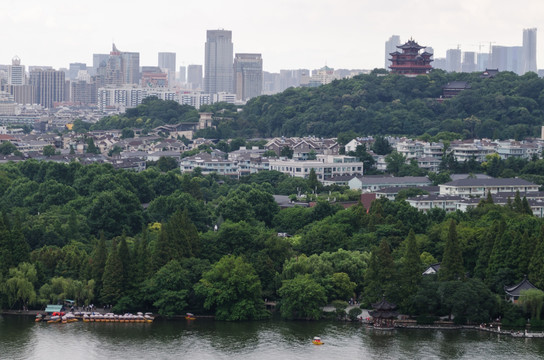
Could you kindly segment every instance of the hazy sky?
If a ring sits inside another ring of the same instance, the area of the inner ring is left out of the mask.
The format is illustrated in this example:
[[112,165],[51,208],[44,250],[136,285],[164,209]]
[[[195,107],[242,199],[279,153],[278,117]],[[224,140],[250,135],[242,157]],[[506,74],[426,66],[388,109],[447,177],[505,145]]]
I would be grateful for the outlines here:
[[[84,62],[92,66],[92,53],[110,53],[112,40],[120,50],[140,52],[140,65],[157,65],[157,51],[177,52],[177,65],[203,64],[206,30],[223,28],[233,32],[234,52],[249,52],[262,53],[265,71],[276,72],[282,69],[319,68],[326,64],[332,68],[367,69],[384,66],[384,43],[393,34],[400,35],[403,42],[412,37],[422,45],[434,47],[436,57],[444,57],[447,48],[456,48],[459,43],[463,51],[478,51],[479,44],[486,53],[490,42],[510,46],[522,44],[522,29],[537,27],[543,22],[544,1],[540,0],[375,0],[371,1],[363,0],[274,0],[270,1],[222,0],[165,0],[161,1],[121,0],[3,0],[0,21],[2,29],[0,52],[0,64],[10,64],[13,56],[18,55],[24,65],[49,65],[56,68],[67,67],[70,62]],[[544,26],[537,32],[538,68],[544,67]]]

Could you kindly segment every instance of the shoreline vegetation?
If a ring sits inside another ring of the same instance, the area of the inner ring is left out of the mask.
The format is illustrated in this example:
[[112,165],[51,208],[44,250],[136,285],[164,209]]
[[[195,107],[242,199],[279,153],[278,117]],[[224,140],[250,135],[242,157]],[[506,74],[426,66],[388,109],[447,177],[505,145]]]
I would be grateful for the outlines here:
[[[481,198],[473,210],[448,212],[438,207],[422,213],[405,201],[407,193],[392,200],[381,198],[363,206],[360,192],[338,185],[324,186],[312,168],[307,178],[291,177],[278,171],[263,171],[236,179],[196,169],[182,174],[178,164],[157,162],[141,172],[118,170],[108,164],[27,160],[0,164],[0,307],[11,309],[40,307],[73,299],[77,305],[97,304],[117,313],[144,311],[170,316],[186,312],[213,314],[220,321],[258,320],[270,317],[262,299],[278,302],[278,311],[283,319],[320,319],[325,304],[334,304],[336,314],[342,314],[353,299],[367,308],[384,298],[398,306],[398,312],[421,318],[453,317],[456,323],[485,323],[498,318],[506,326],[523,327],[529,318],[534,329],[543,327],[544,291],[530,289],[513,304],[505,298],[504,289],[526,278],[538,289],[544,289],[544,220],[534,216],[524,194],[516,194],[504,207],[494,203],[492,196]],[[473,87],[453,99],[436,102],[443,85],[455,76],[438,71],[423,77],[409,78],[376,73],[314,89],[290,89],[279,95],[253,98],[242,112],[225,113],[215,132],[225,138],[310,133],[323,136],[333,130],[346,141],[365,134],[379,135],[374,145],[375,154],[387,155],[388,172],[409,175],[429,175],[435,185],[448,182],[452,173],[479,174],[507,178],[521,175],[540,185],[544,185],[544,160],[538,152],[531,159],[490,157],[480,164],[474,159],[459,164],[453,156],[443,156],[439,174],[421,173],[416,162],[406,164],[381,135],[386,133],[419,136],[440,141],[486,137],[520,139],[540,133],[544,108],[544,81],[532,74],[519,77],[505,72],[485,81],[474,74],[465,76]],[[112,116],[97,125],[127,127],[160,117],[178,122],[183,114],[190,118],[192,110],[154,99],[122,116]],[[233,151],[250,142],[236,139],[195,150],[218,148]],[[306,204],[281,210],[273,195],[283,195]],[[441,263],[438,273],[422,276],[427,267]],[[370,159],[363,146],[357,156]],[[355,205],[344,209],[342,201],[353,201]],[[221,111],[221,104],[209,111]],[[350,319],[360,315],[349,311]]]
[[[540,332],[532,332],[526,329],[501,329],[501,324],[496,322],[491,324],[469,325],[460,325],[456,324],[452,321],[438,321],[434,324],[417,324],[416,320],[397,320],[394,324],[394,329],[405,330],[473,330],[511,336],[515,338],[544,338],[544,331]],[[0,316],[17,316],[34,317],[38,314],[44,314],[44,310],[0,310]],[[371,324],[366,322],[361,318],[355,321],[349,320],[347,317],[341,320],[336,318],[336,321],[350,322],[357,322],[374,329],[377,331],[388,331],[393,329],[388,329],[373,328]],[[170,321],[186,321],[185,315],[174,315],[169,317],[159,316],[156,317],[157,320]],[[212,320],[216,320],[214,315],[198,315],[196,319]],[[326,321],[325,318],[320,320]]]

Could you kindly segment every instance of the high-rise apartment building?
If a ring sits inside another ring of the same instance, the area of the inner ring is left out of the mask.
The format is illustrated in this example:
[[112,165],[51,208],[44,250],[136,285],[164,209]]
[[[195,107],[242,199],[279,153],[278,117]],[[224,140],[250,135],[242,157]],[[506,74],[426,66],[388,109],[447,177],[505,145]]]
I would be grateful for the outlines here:
[[536,54],[537,48],[536,44],[537,30],[535,27],[530,29],[523,29],[522,64],[522,73],[531,72],[537,72],[537,67]]
[[65,101],[65,74],[63,71],[59,71],[48,69],[35,69],[30,72],[29,83],[34,86],[36,92],[35,101],[46,108],[52,108],[55,102],[61,102]]
[[198,65],[192,64],[194,65],[188,65],[187,72],[187,83],[191,84],[191,88],[194,90],[198,89],[202,89],[203,79],[203,74],[202,65]]
[[140,54],[137,52],[121,52],[121,56],[123,60],[122,64],[123,66],[124,78],[125,84],[138,84],[140,81]]
[[237,100],[246,101],[254,97],[261,95],[262,91],[263,69],[263,64],[261,54],[237,53],[234,59],[234,92],[235,90]]
[[187,78],[186,74],[187,70],[186,71],[186,66],[180,66],[179,69],[179,76],[178,78],[179,82],[183,84],[187,82]]
[[109,57],[109,54],[93,54],[93,62],[92,71],[90,72],[92,75],[96,75],[101,64],[105,64],[107,61]]
[[388,70],[391,64],[390,58],[390,54],[396,51],[397,51],[397,46],[401,45],[400,36],[396,35],[394,35],[389,38],[389,40],[385,42],[385,69]]
[[70,63],[69,66],[68,74],[68,78],[71,80],[76,80],[79,71],[88,69],[85,63]]
[[491,58],[489,62],[490,62],[490,68],[497,69],[500,71],[511,71],[516,73],[521,74],[523,70],[522,55],[523,50],[521,46],[492,46]]
[[472,72],[476,71],[476,53],[474,52],[463,52],[462,72]]
[[205,45],[205,60],[204,89],[207,94],[215,94],[221,92],[233,93],[233,54],[232,31],[228,30],[207,30],[207,39]]
[[175,80],[176,64],[176,53],[170,52],[158,52],[158,66],[165,71],[168,75],[168,83],[173,84]]
[[460,72],[461,70],[461,50],[459,49],[450,49],[446,51],[446,71],[451,72]]
[[20,60],[16,55],[12,60],[12,65],[8,66],[8,84],[11,85],[24,85],[26,81],[25,69],[24,65],[20,65]]

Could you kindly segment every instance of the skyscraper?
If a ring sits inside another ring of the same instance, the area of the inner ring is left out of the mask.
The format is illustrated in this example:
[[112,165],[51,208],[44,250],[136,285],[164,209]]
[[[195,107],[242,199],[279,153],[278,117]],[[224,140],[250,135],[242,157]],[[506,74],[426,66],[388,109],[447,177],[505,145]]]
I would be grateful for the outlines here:
[[206,93],[213,94],[221,92],[233,93],[233,54],[232,31],[228,30],[207,30],[207,40],[205,44],[205,68],[204,89]]
[[123,66],[124,78],[125,84],[138,84],[140,81],[140,54],[137,52],[121,52],[121,56],[123,60],[122,64]]
[[385,42],[385,69],[389,69],[389,67],[391,64],[390,58],[390,54],[396,51],[397,51],[397,46],[401,45],[400,36],[396,35],[392,35],[389,39],[389,40]]
[[176,65],[176,53],[168,52],[158,52],[158,65],[162,70],[167,72],[168,76],[168,82],[170,86],[174,83],[175,79]]
[[532,28],[530,29],[523,29],[523,39],[522,62],[522,73],[530,72],[531,71],[537,73],[536,48],[536,36],[537,28]]
[[36,93],[35,101],[46,108],[52,108],[55,102],[61,102],[65,100],[65,73],[62,71],[58,71],[50,69],[35,69],[30,72],[30,76],[29,83],[35,87]]
[[186,74],[187,70],[185,66],[180,66],[179,69],[179,82],[183,84],[187,82],[187,78]]
[[188,65],[187,72],[187,83],[191,84],[191,88],[194,89],[202,89],[202,84],[203,80],[202,73],[202,65],[198,65],[192,64],[194,65]]
[[446,51],[446,70],[449,72],[460,72],[461,70],[461,50],[459,49],[450,49]]
[[261,54],[237,53],[234,59],[234,90],[236,94],[236,99],[239,100],[245,101],[262,94],[262,82],[263,78],[262,59]]
[[87,68],[86,64],[84,63],[70,63],[69,65],[69,69],[68,76],[70,80],[76,80],[78,73],[81,70],[86,70]]
[[474,72],[476,69],[476,56],[475,52],[465,52],[463,53],[462,72]]
[[93,54],[93,72],[95,75],[97,71],[101,64],[107,62],[108,58],[109,58],[109,54]]
[[12,60],[12,65],[8,66],[8,84],[11,85],[24,85],[25,83],[25,66],[20,64],[20,60],[16,55]]

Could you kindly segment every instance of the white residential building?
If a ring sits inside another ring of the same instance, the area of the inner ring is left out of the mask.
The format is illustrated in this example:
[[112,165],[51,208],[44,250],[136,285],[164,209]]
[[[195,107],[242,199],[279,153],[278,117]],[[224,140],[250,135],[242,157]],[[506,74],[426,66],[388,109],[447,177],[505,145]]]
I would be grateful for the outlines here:
[[272,159],[270,161],[270,170],[275,170],[292,176],[306,178],[309,176],[311,169],[315,170],[318,180],[322,181],[331,177],[345,175],[363,175],[363,162],[358,162],[356,157],[341,155],[317,155],[317,160],[301,160],[285,159],[281,158],[276,160]]
[[448,182],[448,183],[440,185],[440,195],[453,195],[465,197],[485,197],[490,191],[492,194],[501,193],[514,193],[519,190],[520,194],[538,192],[539,186],[526,180],[518,178],[499,178],[481,179],[467,178]]

